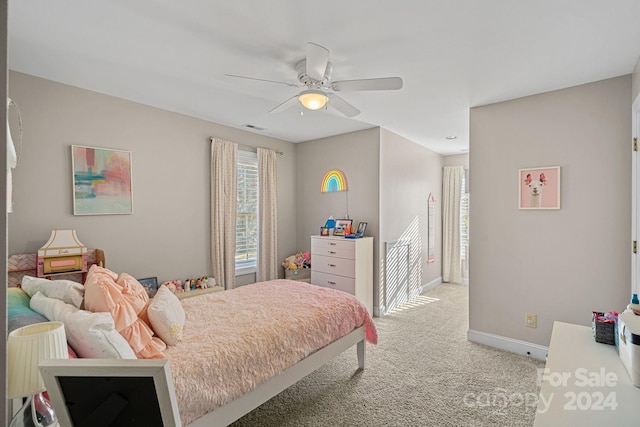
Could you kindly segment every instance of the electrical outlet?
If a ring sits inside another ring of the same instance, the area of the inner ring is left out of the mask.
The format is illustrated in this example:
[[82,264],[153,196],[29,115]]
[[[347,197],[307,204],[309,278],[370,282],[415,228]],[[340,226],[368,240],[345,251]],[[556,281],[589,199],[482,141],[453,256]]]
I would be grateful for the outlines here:
[[532,313],[525,313],[525,325],[528,327],[532,328],[536,328],[537,326],[537,315]]

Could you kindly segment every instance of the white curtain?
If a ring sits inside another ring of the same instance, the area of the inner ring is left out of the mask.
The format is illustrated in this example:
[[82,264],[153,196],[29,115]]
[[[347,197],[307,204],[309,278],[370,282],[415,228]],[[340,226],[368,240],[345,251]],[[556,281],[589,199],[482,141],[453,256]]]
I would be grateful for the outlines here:
[[235,287],[235,262],[236,240],[237,172],[237,144],[223,139],[215,138],[212,140],[211,157],[211,251],[212,271],[218,285],[230,290]]
[[277,163],[276,154],[273,150],[257,148],[258,172],[258,236],[257,269],[256,279],[258,282],[263,281],[277,279],[279,268],[277,256]]
[[450,167],[444,167],[443,176],[443,254],[442,277],[444,282],[461,283],[461,272],[460,235],[460,206],[462,182],[464,175],[464,170],[463,166],[454,166]]

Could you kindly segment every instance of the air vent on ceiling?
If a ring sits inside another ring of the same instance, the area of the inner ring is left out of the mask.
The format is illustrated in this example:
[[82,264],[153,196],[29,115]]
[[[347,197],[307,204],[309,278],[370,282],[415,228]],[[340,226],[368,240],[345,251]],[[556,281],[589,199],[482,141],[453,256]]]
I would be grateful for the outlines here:
[[250,124],[245,124],[244,127],[249,128],[254,130],[263,131],[266,129],[264,128]]

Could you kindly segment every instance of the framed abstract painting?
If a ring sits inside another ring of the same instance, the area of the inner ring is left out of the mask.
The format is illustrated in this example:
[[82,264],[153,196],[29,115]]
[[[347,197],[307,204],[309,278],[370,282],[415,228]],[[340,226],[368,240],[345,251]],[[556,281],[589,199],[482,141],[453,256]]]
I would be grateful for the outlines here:
[[89,147],[72,145],[73,205],[74,215],[128,214],[133,214],[132,193],[132,163],[131,152],[111,149]]

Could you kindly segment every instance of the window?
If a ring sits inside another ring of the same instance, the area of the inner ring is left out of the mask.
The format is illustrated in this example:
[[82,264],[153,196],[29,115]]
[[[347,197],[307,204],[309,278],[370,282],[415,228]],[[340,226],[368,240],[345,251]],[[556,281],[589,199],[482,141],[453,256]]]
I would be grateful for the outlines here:
[[469,240],[469,195],[467,178],[468,174],[468,170],[465,170],[465,174],[462,181],[460,213],[460,244],[461,260],[467,260]]
[[236,274],[245,274],[255,271],[257,263],[258,214],[258,177],[257,154],[252,152],[238,151],[237,178],[237,202],[236,225],[236,253],[235,258]]

